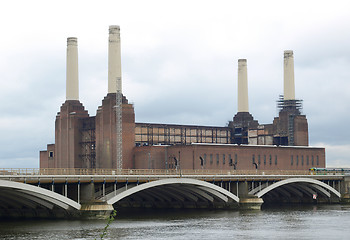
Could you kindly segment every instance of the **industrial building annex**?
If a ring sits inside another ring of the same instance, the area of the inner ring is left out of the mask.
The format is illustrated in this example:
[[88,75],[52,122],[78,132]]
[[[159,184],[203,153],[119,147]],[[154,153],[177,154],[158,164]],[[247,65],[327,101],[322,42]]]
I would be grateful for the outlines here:
[[279,116],[275,117],[272,124],[259,124],[249,112],[248,104],[247,61],[243,59],[238,59],[238,111],[228,125],[220,127],[145,123],[135,123],[134,107],[122,93],[120,41],[120,27],[112,25],[109,29],[108,72],[108,92],[102,101],[102,105],[97,109],[96,116],[90,116],[79,100],[78,61],[77,38],[67,38],[66,99],[56,116],[55,127],[55,144],[47,144],[47,150],[40,152],[40,168],[94,168],[117,169],[172,169],[179,168],[183,169],[260,170],[306,170],[312,167],[325,167],[325,149],[317,147],[308,147],[308,123],[305,115],[301,113],[302,101],[295,99],[294,74],[294,63],[293,52],[289,50],[284,52],[284,95],[278,100]]

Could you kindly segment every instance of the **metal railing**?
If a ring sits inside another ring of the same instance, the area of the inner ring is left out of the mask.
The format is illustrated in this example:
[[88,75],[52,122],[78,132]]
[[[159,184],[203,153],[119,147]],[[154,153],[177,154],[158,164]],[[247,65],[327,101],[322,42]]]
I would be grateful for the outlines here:
[[24,176],[33,175],[180,175],[184,176],[189,175],[311,175],[310,171],[306,170],[221,170],[199,169],[195,170],[189,169],[176,170],[176,169],[113,169],[91,169],[69,168],[5,168],[0,170],[0,176],[9,175],[20,175]]

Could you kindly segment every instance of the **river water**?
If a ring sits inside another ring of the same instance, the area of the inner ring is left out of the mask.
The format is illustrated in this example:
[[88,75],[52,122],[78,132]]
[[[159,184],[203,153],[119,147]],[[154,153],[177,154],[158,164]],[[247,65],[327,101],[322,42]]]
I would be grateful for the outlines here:
[[[176,240],[187,239],[260,239],[350,239],[350,205],[323,205],[309,206],[295,206],[272,208],[264,208],[258,211],[218,210],[177,210],[135,213],[127,213],[119,212],[115,221],[110,224],[107,236],[103,239],[172,239]],[[56,239],[60,240],[69,239],[81,240],[90,239],[99,239],[99,235],[107,224],[105,220],[26,220],[24,221],[0,221],[0,239]]]

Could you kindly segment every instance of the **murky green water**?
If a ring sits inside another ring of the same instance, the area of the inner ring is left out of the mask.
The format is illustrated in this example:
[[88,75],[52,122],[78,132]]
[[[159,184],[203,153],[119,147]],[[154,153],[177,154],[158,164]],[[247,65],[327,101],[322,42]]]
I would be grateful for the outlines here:
[[[137,213],[119,213],[116,220],[110,226],[106,239],[204,239],[350,239],[350,206],[334,205],[324,205],[322,206],[300,206],[264,209],[260,211],[234,211],[210,210],[193,211],[179,210]],[[88,220],[84,221],[70,220],[28,220],[24,221],[0,221],[0,239],[56,239],[60,240],[69,239],[99,239],[99,235],[105,226],[106,221]]]

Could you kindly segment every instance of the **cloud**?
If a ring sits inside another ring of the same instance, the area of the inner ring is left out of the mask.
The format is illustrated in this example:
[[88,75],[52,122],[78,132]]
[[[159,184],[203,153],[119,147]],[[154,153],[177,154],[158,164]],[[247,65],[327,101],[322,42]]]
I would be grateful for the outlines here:
[[331,168],[332,167],[337,167],[350,168],[350,162],[349,158],[350,154],[350,144],[340,145],[332,145],[323,143],[319,143],[316,145],[325,147],[326,151],[326,166]]
[[336,159],[345,164],[345,155],[339,158],[333,149],[339,145],[346,149],[349,143],[347,123],[350,98],[348,93],[350,75],[348,68],[350,62],[349,51],[350,34],[347,28],[350,18],[348,14],[349,4],[345,1],[334,1],[330,4],[318,1],[296,1],[287,6],[285,1],[177,1],[103,1],[97,4],[92,1],[62,1],[55,3],[44,1],[9,1],[1,7],[0,24],[3,36],[0,40],[0,102],[0,135],[4,136],[0,142],[0,166],[37,166],[39,151],[54,141],[54,124],[55,116],[65,99],[65,69],[66,37],[78,36],[79,60],[80,98],[90,115],[94,115],[107,91],[108,26],[118,23],[121,27],[123,90],[128,99],[135,104],[136,121],[149,122],[224,126],[234,115],[237,110],[237,59],[244,58],[248,59],[249,110],[260,123],[270,123],[277,114],[275,101],[283,91],[283,50],[293,49],[295,58],[296,96],[304,100],[304,112],[308,119],[311,146],[321,142],[326,144],[329,161]]
[[28,168],[26,169],[35,168],[39,168],[39,164],[38,159],[37,157],[10,157],[8,158],[1,158],[0,160],[0,164],[1,168],[8,168],[6,169],[13,168]]

